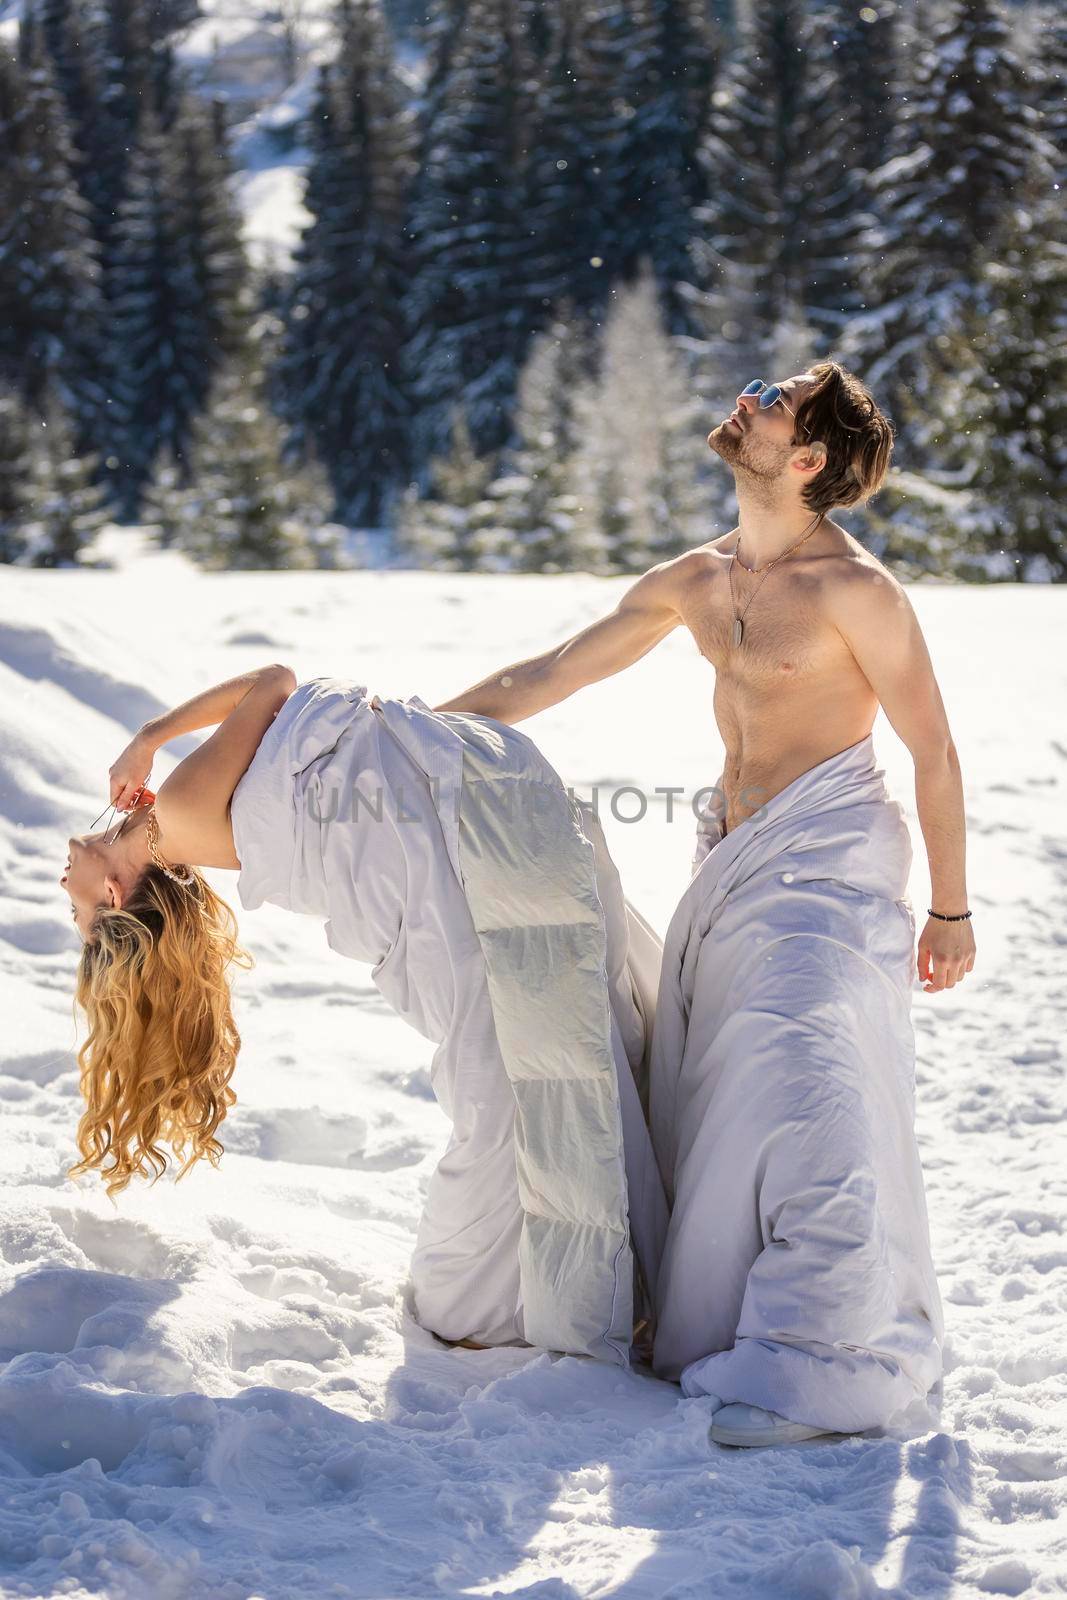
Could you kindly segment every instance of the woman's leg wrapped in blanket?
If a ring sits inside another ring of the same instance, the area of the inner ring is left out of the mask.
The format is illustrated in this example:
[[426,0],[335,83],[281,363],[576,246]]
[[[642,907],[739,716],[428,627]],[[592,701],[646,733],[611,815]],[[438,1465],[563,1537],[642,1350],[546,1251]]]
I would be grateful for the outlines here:
[[906,895],[912,848],[901,806],[888,798],[869,736],[801,775],[739,826],[725,833],[721,786],[702,817],[695,871],[667,929],[651,1053],[651,1128],[671,1213],[658,1282],[654,1369],[661,1377],[679,1379],[684,1393],[747,1402],[828,1431],[858,1431],[883,1424],[935,1384],[941,1375],[942,1307],[932,1262],[923,1179],[914,1130],[914,917]]

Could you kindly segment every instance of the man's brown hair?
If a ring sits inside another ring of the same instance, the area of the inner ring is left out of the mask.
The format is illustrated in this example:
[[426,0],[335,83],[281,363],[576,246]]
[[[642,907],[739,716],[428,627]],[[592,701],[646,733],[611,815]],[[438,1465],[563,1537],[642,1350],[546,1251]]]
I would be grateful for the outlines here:
[[828,453],[826,465],[804,489],[801,499],[814,512],[828,513],[833,507],[863,504],[881,488],[889,466],[894,440],[894,428],[861,380],[833,359],[813,364],[807,369],[817,380],[815,388],[796,409],[795,442],[823,441]]

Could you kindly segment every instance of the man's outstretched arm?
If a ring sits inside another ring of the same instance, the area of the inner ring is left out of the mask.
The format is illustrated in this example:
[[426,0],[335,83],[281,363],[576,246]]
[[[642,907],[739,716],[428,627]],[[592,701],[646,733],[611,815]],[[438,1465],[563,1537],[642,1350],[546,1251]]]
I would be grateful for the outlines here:
[[612,611],[545,653],[506,666],[455,697],[433,707],[433,711],[458,711],[484,715],[508,724],[516,723],[566,699],[579,688],[617,673],[640,659],[682,622],[680,598],[690,557],[689,553],[651,568],[627,590]]

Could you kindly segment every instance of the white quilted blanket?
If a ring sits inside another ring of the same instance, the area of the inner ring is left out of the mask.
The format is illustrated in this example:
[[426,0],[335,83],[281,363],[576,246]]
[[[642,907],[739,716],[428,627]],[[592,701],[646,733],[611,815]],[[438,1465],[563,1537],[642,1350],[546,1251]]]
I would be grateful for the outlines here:
[[298,685],[272,723],[230,802],[242,904],[249,910],[266,901],[323,918],[330,947],[373,966],[372,979],[397,1012],[435,1044],[432,1085],[453,1126],[449,1144],[431,1178],[411,1266],[411,1300],[419,1322],[443,1337],[521,1343],[628,1364],[635,1318],[650,1312],[666,1222],[665,1202],[643,1111],[659,942],[626,901],[592,809],[571,796],[531,740],[508,725],[470,715],[433,712],[420,698],[367,698],[365,686],[319,677]]
[[929,1390],[941,1375],[942,1308],[931,1258],[923,1179],[914,1129],[914,915],[906,897],[912,846],[900,804],[888,798],[869,736],[796,778],[756,813],[724,834],[721,776],[701,821],[694,872],[666,933],[651,1055],[651,1127],[672,1213],[658,1280],[655,1371],[680,1380],[684,1392],[759,1405],[813,1426],[852,1432],[883,1424]]

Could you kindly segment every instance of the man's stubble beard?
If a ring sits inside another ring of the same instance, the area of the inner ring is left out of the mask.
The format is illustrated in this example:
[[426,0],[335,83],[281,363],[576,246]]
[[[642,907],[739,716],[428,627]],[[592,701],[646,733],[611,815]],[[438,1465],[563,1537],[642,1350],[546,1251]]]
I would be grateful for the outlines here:
[[780,464],[763,467],[748,457],[742,459],[746,441],[743,433],[731,434],[729,424],[724,424],[708,438],[709,447],[731,469],[735,482],[735,487],[743,487],[748,497],[753,503],[773,505],[778,501],[774,486],[778,479]]

